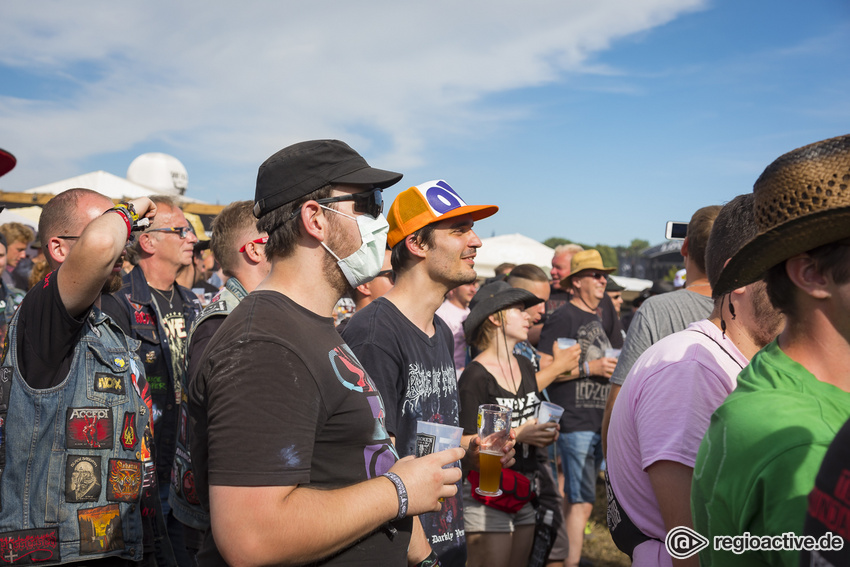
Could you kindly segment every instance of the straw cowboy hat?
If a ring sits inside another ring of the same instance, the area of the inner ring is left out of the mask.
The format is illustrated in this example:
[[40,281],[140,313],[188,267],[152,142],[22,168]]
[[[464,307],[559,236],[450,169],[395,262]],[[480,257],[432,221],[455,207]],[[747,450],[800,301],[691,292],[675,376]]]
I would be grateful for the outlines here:
[[595,249],[590,249],[577,252],[572,256],[570,264],[571,266],[570,275],[563,280],[570,283],[572,277],[582,271],[587,270],[595,270],[609,274],[617,270],[615,267],[605,267],[600,253]]
[[734,255],[722,271],[715,288],[715,295],[723,294],[758,280],[772,267],[796,255],[829,243],[850,237],[850,134],[810,144],[782,155],[766,168],[754,185],[755,220],[758,227],[758,235]]

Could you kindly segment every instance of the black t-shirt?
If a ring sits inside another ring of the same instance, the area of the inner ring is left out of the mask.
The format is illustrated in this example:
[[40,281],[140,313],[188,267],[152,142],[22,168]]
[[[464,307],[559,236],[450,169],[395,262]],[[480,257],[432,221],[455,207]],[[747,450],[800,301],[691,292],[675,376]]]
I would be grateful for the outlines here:
[[[460,421],[466,435],[477,434],[478,407],[483,404],[495,404],[512,408],[511,428],[517,428],[535,416],[541,401],[538,390],[532,363],[522,355],[518,359],[521,376],[516,377],[520,383],[516,394],[501,387],[494,376],[480,363],[473,361],[465,368],[459,381],[459,392],[461,403]],[[536,447],[518,442],[516,449],[516,463],[512,468],[517,471],[529,474],[537,470]]]
[[842,550],[818,551],[802,551],[800,557],[800,567],[808,567],[812,565],[826,565],[843,566],[850,565],[850,420],[848,420],[838,432],[825,455],[815,481],[815,486],[808,498],[808,508],[803,533],[820,539],[828,532],[845,539]]
[[[457,377],[453,357],[453,336],[446,323],[435,314],[433,321],[436,333],[430,337],[415,325],[386,297],[380,297],[353,315],[343,331],[344,338],[374,380],[385,402],[387,428],[396,438],[396,444],[400,456],[415,455],[417,420],[459,426],[459,401],[457,389]],[[420,518],[424,530],[443,567],[464,566],[467,558],[460,482],[457,495],[445,499],[440,512],[423,514]]]
[[[352,485],[383,474],[398,460],[384,425],[383,402],[373,382],[335,330],[332,319],[315,315],[276,291],[256,291],[244,299],[224,321],[201,357],[198,372],[189,385],[190,414],[193,426],[192,455],[197,492],[204,507],[209,510],[209,485],[238,486],[301,486],[327,490]],[[393,539],[380,529],[321,564],[405,565],[412,519],[394,523],[399,532]],[[198,557],[200,565],[224,565],[209,530]],[[339,510],[340,521],[345,521],[347,510]]]
[[[625,337],[625,328],[617,313],[610,296],[606,293],[603,297],[597,309],[597,313],[600,317],[606,334],[611,344],[611,348],[622,348]],[[571,294],[561,288],[555,289],[550,287],[550,298],[546,303],[546,315],[543,322],[557,310],[569,302]]]
[[88,312],[76,319],[68,313],[58,291],[57,281],[60,269],[48,274],[43,281],[35,285],[27,294],[19,307],[17,326],[18,347],[18,358],[21,373],[28,385],[35,389],[46,389],[56,386],[65,380],[69,372],[75,348],[79,340]]
[[[556,382],[547,387],[552,402],[565,408],[561,420],[561,435],[568,432],[585,431],[599,432],[610,386],[609,380],[602,376],[591,376],[562,382]],[[577,340],[582,348],[579,365],[604,357],[605,349],[610,348],[611,344],[599,318],[596,314],[584,311],[568,302],[549,317],[543,328],[538,346],[540,352],[551,355],[553,343],[559,338],[572,338]]]

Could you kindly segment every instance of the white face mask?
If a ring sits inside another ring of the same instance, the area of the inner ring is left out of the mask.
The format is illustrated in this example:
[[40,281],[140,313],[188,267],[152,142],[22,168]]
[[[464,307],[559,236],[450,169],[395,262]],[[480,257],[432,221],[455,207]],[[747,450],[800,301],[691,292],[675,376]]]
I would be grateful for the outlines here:
[[370,281],[381,271],[385,255],[386,243],[389,226],[385,217],[381,213],[376,219],[366,214],[355,217],[320,204],[323,208],[349,218],[356,221],[358,226],[362,243],[359,249],[345,258],[340,259],[324,242],[319,242],[337,261],[338,265],[349,284],[353,288]]

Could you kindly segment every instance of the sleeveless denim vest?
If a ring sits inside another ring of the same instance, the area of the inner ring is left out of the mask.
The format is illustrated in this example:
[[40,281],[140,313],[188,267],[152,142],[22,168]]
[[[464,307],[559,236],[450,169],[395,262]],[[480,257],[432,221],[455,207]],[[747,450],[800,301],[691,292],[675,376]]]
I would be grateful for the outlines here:
[[149,409],[143,397],[149,396],[136,352],[139,342],[126,338],[101,310],[92,308],[75,348],[69,373],[63,382],[51,389],[35,390],[26,383],[18,368],[17,314],[9,325],[7,352],[0,368],[0,562],[14,564],[69,562],[115,556],[136,561],[142,560],[144,527],[142,495],[149,483],[156,489],[154,465],[147,446],[150,442]]
[[[191,428],[188,411],[188,369],[182,374],[187,382],[183,383],[180,408],[177,442],[168,499],[173,514],[181,523],[197,530],[206,530],[210,524],[209,514],[203,509],[195,492],[194,478],[191,462],[190,448],[191,444]],[[203,309],[193,323],[187,341],[188,349],[195,331],[202,322],[213,317],[227,317],[245,296],[247,292],[236,278],[231,277],[209,305]]]

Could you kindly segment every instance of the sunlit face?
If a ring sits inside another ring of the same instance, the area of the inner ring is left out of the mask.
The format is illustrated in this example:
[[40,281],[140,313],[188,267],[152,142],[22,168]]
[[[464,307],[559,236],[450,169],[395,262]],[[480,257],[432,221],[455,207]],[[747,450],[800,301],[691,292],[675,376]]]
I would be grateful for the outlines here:
[[530,317],[521,304],[517,304],[501,312],[503,317],[505,334],[506,338],[517,342],[527,341],[528,333],[531,323]]
[[442,282],[450,289],[462,284],[474,283],[477,275],[473,267],[477,249],[483,244],[473,230],[473,221],[471,215],[464,215],[459,217],[444,220],[435,224],[432,244],[428,246],[426,258],[432,278]]
[[514,286],[528,291],[544,301],[530,307],[525,310],[529,317],[532,324],[535,324],[540,321],[546,310],[546,301],[549,300],[551,289],[548,283],[522,279],[517,281]]
[[603,299],[607,282],[607,274],[598,270],[588,269],[590,270],[583,270],[572,277],[574,293],[578,295],[583,301],[590,303],[593,307]]
[[471,283],[461,285],[451,291],[454,296],[462,305],[467,306],[475,295],[479,287],[476,281]]
[[[193,263],[194,245],[198,240],[193,231],[186,232],[185,238],[181,238],[180,234],[172,232],[148,232],[147,236],[157,240],[155,256],[176,266],[188,266]],[[183,212],[178,208],[171,208],[166,205],[160,205],[150,229],[175,228],[188,227],[190,226]]]
[[27,242],[16,241],[7,244],[7,263],[9,267],[15,267],[21,259],[23,259],[26,255],[26,250],[28,246]]
[[556,254],[552,260],[552,267],[550,271],[550,275],[552,279],[552,288],[557,289],[561,289],[560,281],[570,275],[570,264],[573,253],[563,253],[561,254]]

